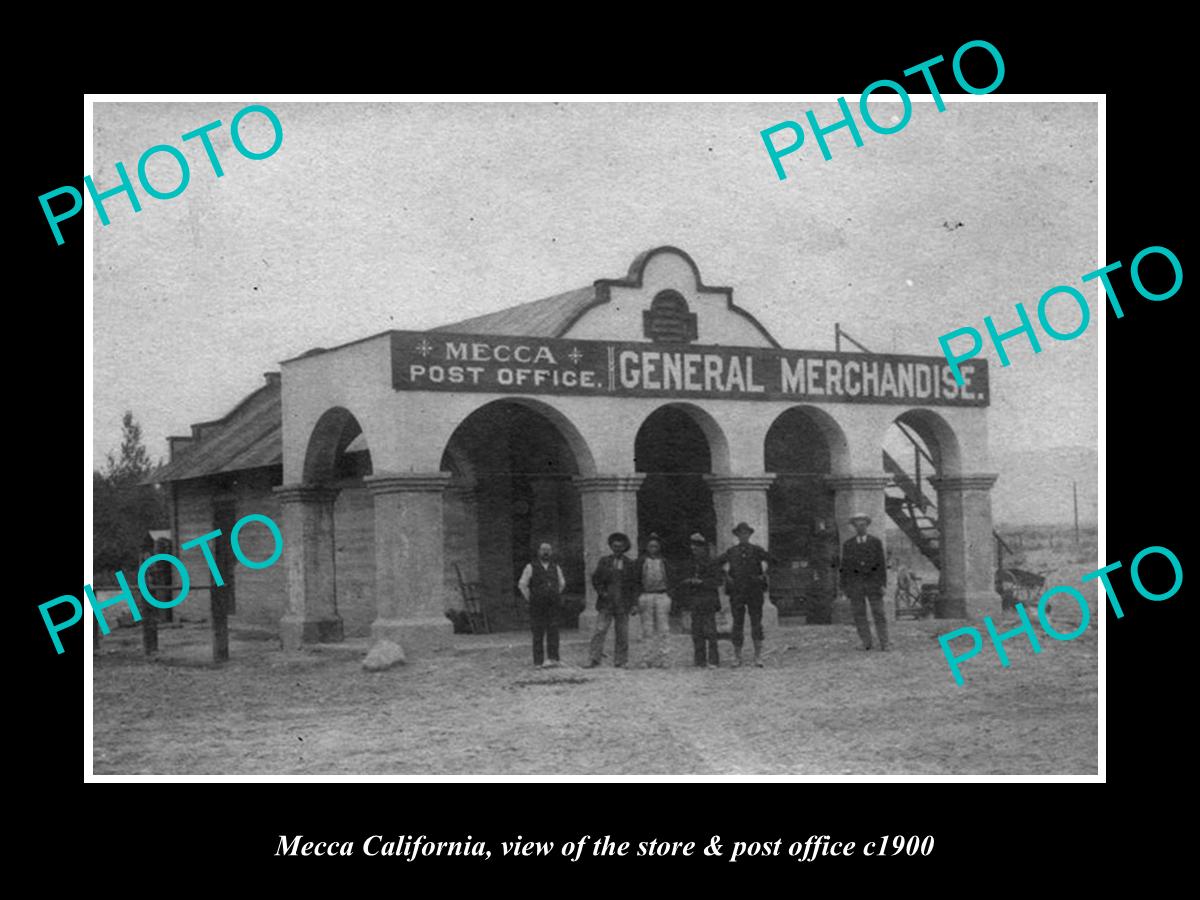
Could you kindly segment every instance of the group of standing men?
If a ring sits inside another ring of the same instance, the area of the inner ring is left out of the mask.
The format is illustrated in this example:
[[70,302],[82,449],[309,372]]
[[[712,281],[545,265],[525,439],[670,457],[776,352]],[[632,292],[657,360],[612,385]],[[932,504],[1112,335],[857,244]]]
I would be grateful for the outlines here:
[[719,667],[716,614],[721,607],[718,588],[724,583],[729,594],[733,623],[734,666],[741,665],[745,615],[750,614],[755,664],[762,666],[762,611],[767,581],[768,553],[748,540],[754,530],[744,521],[733,530],[740,543],[714,559],[710,556],[707,539],[697,532],[689,537],[691,555],[687,562],[671,567],[662,554],[662,541],[656,534],[648,537],[645,553],[633,560],[627,557],[631,542],[622,532],[609,535],[610,555],[601,558],[591,579],[597,595],[597,625],[590,644],[589,667],[599,666],[610,626],[615,631],[614,666],[623,668],[628,662],[628,615],[641,614],[644,636],[652,643],[647,665],[660,668],[668,663],[669,615],[673,599],[691,614],[695,666]]
[[[689,536],[691,555],[687,562],[672,566],[662,554],[662,539],[653,534],[647,539],[645,552],[633,559],[628,556],[632,542],[620,531],[607,538],[611,553],[600,560],[591,578],[597,597],[597,622],[589,647],[588,668],[601,664],[610,627],[614,632],[614,667],[629,665],[629,615],[641,615],[643,637],[649,641],[648,667],[665,667],[669,661],[669,617],[673,602],[690,612],[695,667],[720,667],[716,614],[721,608],[719,589],[723,584],[730,599],[734,666],[741,666],[746,614],[750,619],[754,666],[762,667],[764,595],[768,587],[769,552],[749,540],[755,529],[743,521],[732,530],[738,542],[715,558],[710,555],[708,541],[699,532]],[[855,623],[865,651],[873,647],[866,606],[873,613],[881,651],[889,649],[886,615],[882,599],[886,576],[886,562],[880,540],[866,533],[871,519],[858,513],[850,519],[857,533],[842,546],[840,571],[843,590],[851,602]],[[560,666],[558,626],[565,580],[560,566],[554,561],[551,543],[540,543],[537,558],[523,569],[518,588],[530,605],[534,666],[555,667]]]

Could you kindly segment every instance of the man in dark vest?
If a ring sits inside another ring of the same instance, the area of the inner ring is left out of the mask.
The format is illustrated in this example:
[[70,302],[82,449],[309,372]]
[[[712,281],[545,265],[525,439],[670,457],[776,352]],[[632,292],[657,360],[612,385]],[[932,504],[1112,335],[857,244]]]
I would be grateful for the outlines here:
[[762,647],[764,639],[762,625],[764,593],[767,587],[766,571],[770,557],[765,549],[748,541],[755,530],[745,522],[741,522],[732,530],[739,542],[715,560],[716,566],[728,566],[726,585],[733,620],[732,629],[732,641],[734,649],[734,667],[742,665],[742,648],[744,641],[744,623],[746,612],[750,614],[755,666],[762,667]]
[[628,618],[631,610],[636,610],[640,591],[640,574],[634,561],[625,556],[632,544],[624,533],[614,533],[607,539],[612,554],[601,558],[592,577],[592,583],[597,595],[597,618],[596,629],[591,640],[588,668],[600,666],[609,627],[613,625],[615,632],[614,667],[626,667],[628,659]]
[[681,569],[681,578],[677,586],[680,604],[690,612],[695,667],[719,668],[719,658],[716,613],[720,608],[719,588],[722,578],[722,571],[709,556],[707,540],[699,532],[690,536],[692,558]]
[[[559,655],[559,626],[563,606],[562,593],[565,587],[565,580],[561,568],[553,559],[553,546],[548,542],[542,542],[538,548],[537,558],[526,566],[517,586],[529,605],[533,645],[533,659],[535,667],[554,668],[560,666]],[[543,652],[543,636],[545,640],[545,649]]]
[[866,609],[869,602],[881,651],[889,650],[888,628],[883,598],[887,577],[886,562],[882,542],[866,532],[872,520],[864,513],[857,513],[849,518],[857,534],[843,544],[840,571],[842,590],[850,600],[856,628],[861,639],[863,651],[872,649],[872,637]]

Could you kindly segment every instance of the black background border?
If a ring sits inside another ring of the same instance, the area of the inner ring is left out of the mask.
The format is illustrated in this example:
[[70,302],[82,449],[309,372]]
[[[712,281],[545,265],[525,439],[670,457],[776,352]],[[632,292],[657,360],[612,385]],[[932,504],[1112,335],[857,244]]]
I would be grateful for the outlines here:
[[[1190,636],[1185,589],[1163,604],[1138,599],[1128,581],[1129,560],[1153,543],[1171,548],[1188,571],[1183,518],[1189,481],[1190,332],[1184,321],[1186,287],[1166,303],[1149,303],[1134,294],[1128,280],[1128,261],[1145,246],[1169,246],[1188,270],[1179,206],[1187,183],[1183,65],[1191,54],[1183,27],[1164,19],[1050,26],[1042,22],[934,29],[914,13],[909,35],[892,26],[876,41],[849,25],[853,40],[808,34],[763,47],[777,9],[727,27],[721,72],[706,80],[688,65],[686,78],[664,77],[680,71],[656,53],[625,83],[593,68],[574,82],[548,82],[535,65],[506,62],[510,90],[632,91],[654,89],[756,92],[836,92],[852,100],[865,85],[940,53],[948,59],[965,40],[987,38],[1005,55],[1006,75],[998,93],[1107,93],[1107,262],[1122,260],[1126,268],[1114,278],[1127,315],[1107,318],[1107,560],[1126,563],[1113,579],[1127,614],[1107,624],[1107,780],[1122,793],[1104,804],[1082,784],[336,784],[222,785],[210,791],[169,784],[82,785],[81,718],[82,628],[65,635],[66,654],[55,657],[35,606],[47,598],[79,591],[78,572],[62,551],[80,476],[80,444],[64,436],[80,382],[57,339],[81,290],[83,225],[91,222],[91,206],[63,225],[66,247],[54,246],[36,196],[66,183],[82,189],[80,92],[31,94],[17,146],[23,213],[12,232],[27,289],[13,323],[40,351],[15,351],[10,394],[16,422],[48,425],[25,433],[29,466],[14,497],[21,523],[14,564],[27,642],[14,686],[22,707],[9,735],[19,771],[36,787],[20,807],[31,853],[61,862],[68,843],[165,875],[183,866],[200,882],[227,883],[231,868],[272,878],[271,885],[337,883],[349,872],[433,876],[456,888],[508,873],[539,892],[578,890],[567,877],[583,868],[545,860],[437,861],[286,859],[272,857],[280,834],[355,840],[376,833],[458,838],[567,840],[582,834],[687,840],[802,838],[812,833],[859,841],[885,834],[934,834],[938,848],[929,860],[753,861],[742,866],[703,860],[593,862],[585,871],[605,874],[613,890],[638,886],[621,880],[632,873],[699,878],[711,889],[734,883],[759,891],[761,874],[826,873],[848,890],[915,874],[929,890],[967,890],[991,872],[1019,881],[1027,857],[1063,862],[1037,884],[1070,883],[1081,856],[1089,869],[1103,866],[1090,850],[1116,834],[1136,841],[1135,823],[1152,823],[1155,803],[1168,804],[1179,767],[1171,750],[1181,745]],[[385,88],[471,91],[496,82],[484,55],[449,84],[441,75],[390,79]],[[298,92],[316,79],[278,75],[260,87]],[[135,74],[101,85],[104,90],[144,91],[142,79]],[[94,868],[89,885],[108,877]],[[971,880],[942,880],[961,872]]]

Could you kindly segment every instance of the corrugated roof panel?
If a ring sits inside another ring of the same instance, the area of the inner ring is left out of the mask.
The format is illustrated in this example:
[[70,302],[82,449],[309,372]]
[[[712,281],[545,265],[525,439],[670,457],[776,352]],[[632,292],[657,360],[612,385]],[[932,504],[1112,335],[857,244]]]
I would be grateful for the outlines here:
[[240,448],[231,448],[227,459],[221,466],[220,471],[225,472],[282,464],[282,441],[280,421],[268,423]]
[[463,332],[538,337],[557,337],[597,298],[594,285],[583,288],[431,329],[436,332]]
[[182,456],[151,473],[144,479],[145,483],[162,483],[264,466],[280,464],[282,460],[282,428],[281,389],[278,379],[271,379],[267,384],[246,398],[224,418],[208,425],[204,430],[204,437],[193,442]]

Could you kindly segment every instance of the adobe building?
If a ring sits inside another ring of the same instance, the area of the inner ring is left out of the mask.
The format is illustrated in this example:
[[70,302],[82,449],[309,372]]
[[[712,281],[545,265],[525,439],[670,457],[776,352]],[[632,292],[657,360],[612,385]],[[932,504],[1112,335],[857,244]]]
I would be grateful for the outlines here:
[[[694,261],[679,248],[660,247],[637,256],[626,276],[423,332],[390,331],[289,359],[224,418],[193,426],[191,436],[170,438],[170,461],[149,479],[170,486],[176,545],[255,512],[279,522],[285,541],[282,563],[259,571],[236,566],[233,604],[238,620],[277,627],[286,648],[358,635],[395,640],[411,653],[449,644],[453,628],[446,610],[462,607],[460,581],[473,583],[495,629],[519,627],[525,620],[515,581],[540,539],[554,542],[572,592],[595,605],[587,579],[613,531],[625,531],[636,544],[655,531],[673,556],[685,555],[688,535],[698,530],[724,550],[735,522],[746,520],[775,557],[771,596],[786,614],[788,575],[852,532],[847,518],[860,509],[872,515],[877,536],[891,520],[938,566],[944,615],[964,618],[989,613],[996,600],[987,444],[988,370],[982,359],[962,367],[968,382],[959,388],[942,357],[785,350],[748,310],[735,303],[732,288],[706,286]],[[883,451],[885,434],[898,427],[913,441],[916,471]],[[266,529],[245,529],[242,546],[253,559],[271,552]],[[197,552],[183,553],[195,590],[212,582]]]

